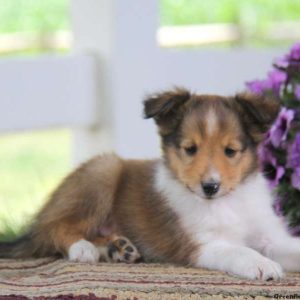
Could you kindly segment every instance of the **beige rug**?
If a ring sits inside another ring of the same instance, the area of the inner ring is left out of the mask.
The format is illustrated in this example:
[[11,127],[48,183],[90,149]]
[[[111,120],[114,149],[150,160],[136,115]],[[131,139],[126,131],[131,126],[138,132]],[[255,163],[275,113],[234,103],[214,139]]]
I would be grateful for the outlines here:
[[177,267],[169,265],[147,264],[139,264],[133,265],[100,263],[96,265],[76,263],[72,263],[62,260],[44,259],[26,261],[0,260],[0,299],[60,299],[113,300],[126,299],[130,300],[149,299],[194,299],[207,298],[212,299],[235,298],[239,299],[273,297],[277,294],[283,296],[300,296],[300,273],[288,274],[283,280],[274,282],[248,281],[229,276],[223,273],[191,268]]

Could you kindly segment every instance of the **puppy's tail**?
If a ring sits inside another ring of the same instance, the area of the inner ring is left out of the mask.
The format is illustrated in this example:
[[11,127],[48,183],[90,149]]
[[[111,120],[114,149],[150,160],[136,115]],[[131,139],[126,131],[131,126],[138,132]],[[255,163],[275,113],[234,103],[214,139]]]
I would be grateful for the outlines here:
[[23,258],[32,257],[34,253],[33,241],[32,240],[30,234],[24,234],[15,240],[11,241],[6,241],[0,242],[0,258]]

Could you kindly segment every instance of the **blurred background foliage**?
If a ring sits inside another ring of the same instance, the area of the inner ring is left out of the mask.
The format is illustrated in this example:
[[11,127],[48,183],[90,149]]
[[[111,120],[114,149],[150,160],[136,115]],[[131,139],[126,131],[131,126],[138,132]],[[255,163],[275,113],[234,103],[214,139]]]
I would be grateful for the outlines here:
[[[300,0],[190,0],[160,0],[161,14],[161,25],[179,25],[209,23],[235,23],[237,24],[250,22],[250,25],[259,26],[266,26],[271,22],[275,21],[294,20],[300,20]],[[69,29],[69,0],[0,0],[0,33],[17,32],[50,32]]]
[[69,9],[69,0],[0,0],[0,33],[27,32],[48,32],[60,30],[65,30],[69,29],[69,17],[68,13]]
[[162,25],[182,25],[189,24],[212,23],[238,23],[250,22],[254,24],[254,26],[266,25],[271,22],[275,21],[294,20],[300,20],[300,0],[161,0],[161,7]]
[[[212,45],[230,46],[234,45],[239,46],[250,45],[260,46],[273,45],[290,44],[296,35],[299,40],[300,32],[300,0],[187,0],[157,0],[160,4],[160,21],[162,26],[168,26],[204,24],[230,24],[235,26],[239,33],[238,39],[232,43],[217,43]],[[0,34],[16,33],[33,34],[39,38],[33,43],[31,48],[24,51],[15,50],[14,52],[19,52],[29,54],[35,54],[38,52],[66,51],[71,41],[69,15],[69,0],[0,0]],[[57,35],[62,32],[68,35],[58,38]],[[53,39],[56,39],[57,45],[53,46]],[[0,52],[1,54],[1,37],[0,39]],[[6,54],[10,51],[2,51]]]
[[65,175],[70,167],[70,131],[61,129],[59,130],[47,130],[27,133],[9,134],[0,136],[0,238],[2,233],[9,236],[14,234],[24,224],[25,224],[44,202],[48,195]]
[[[4,232],[5,236],[12,236],[44,202],[48,194],[70,169],[70,130],[56,130],[0,135],[0,233]],[[274,22],[298,22],[300,18],[300,0],[160,0],[161,26],[176,25],[222,23],[237,24],[249,37],[254,36],[253,40],[260,40],[260,44],[265,45],[269,42],[260,39]],[[34,54],[61,50],[59,46],[54,49],[44,40],[45,35],[60,32],[70,32],[69,11],[69,0],[0,0],[0,55]],[[37,34],[42,42],[33,44],[25,49],[19,49],[3,50],[7,44],[15,39],[19,42],[22,36]]]
[[232,24],[238,33],[238,38],[234,41],[212,44],[209,46],[276,46],[289,45],[300,38],[300,0],[190,0],[161,0],[161,23],[163,26],[209,24]]

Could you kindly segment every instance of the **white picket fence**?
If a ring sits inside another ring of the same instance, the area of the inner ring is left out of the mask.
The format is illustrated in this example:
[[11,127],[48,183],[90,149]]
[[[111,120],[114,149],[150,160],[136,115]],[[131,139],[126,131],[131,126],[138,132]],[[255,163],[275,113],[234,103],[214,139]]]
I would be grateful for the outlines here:
[[271,65],[273,58],[282,54],[287,49],[181,49],[159,48],[156,37],[159,24],[159,0],[70,0],[72,27],[74,39],[72,54],[52,57],[45,56],[30,58],[5,58],[0,61],[0,132],[57,127],[70,127],[73,132],[73,142],[74,163],[77,163],[97,153],[111,149],[126,157],[152,157],[160,154],[158,140],[153,123],[142,119],[142,100],[146,94],[175,86],[184,86],[198,92],[207,93],[231,94],[244,89],[244,82],[256,78],[263,77]]

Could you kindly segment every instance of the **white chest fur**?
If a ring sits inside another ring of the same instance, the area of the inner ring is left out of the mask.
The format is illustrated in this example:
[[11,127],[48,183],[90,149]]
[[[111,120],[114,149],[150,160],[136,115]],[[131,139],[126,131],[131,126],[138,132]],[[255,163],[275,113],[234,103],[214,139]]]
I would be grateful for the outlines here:
[[250,177],[234,191],[228,195],[217,199],[209,200],[201,198],[184,187],[179,181],[174,178],[169,170],[162,163],[158,165],[156,176],[155,186],[158,191],[163,194],[170,208],[175,211],[179,218],[181,225],[194,240],[199,245],[216,240],[226,240],[241,245],[252,246],[256,248],[254,244],[259,248],[261,236],[260,231],[268,221],[269,217],[274,218],[274,214],[271,207],[272,200],[265,181],[261,174],[255,174]]

